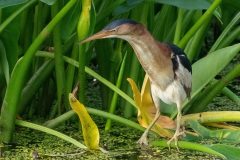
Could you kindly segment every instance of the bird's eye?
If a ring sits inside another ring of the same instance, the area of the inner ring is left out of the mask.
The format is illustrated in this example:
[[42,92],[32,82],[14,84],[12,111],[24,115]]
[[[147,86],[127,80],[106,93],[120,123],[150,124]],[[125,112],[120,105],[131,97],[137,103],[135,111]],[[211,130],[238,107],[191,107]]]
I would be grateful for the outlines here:
[[116,32],[117,30],[117,28],[115,28],[110,31],[112,32]]

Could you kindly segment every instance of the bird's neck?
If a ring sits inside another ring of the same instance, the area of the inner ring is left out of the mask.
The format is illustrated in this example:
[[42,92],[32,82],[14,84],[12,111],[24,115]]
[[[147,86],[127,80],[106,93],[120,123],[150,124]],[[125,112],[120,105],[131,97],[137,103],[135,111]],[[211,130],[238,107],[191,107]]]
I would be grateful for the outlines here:
[[134,37],[134,36],[129,40],[128,41],[133,48],[137,56],[137,57],[146,73],[149,75],[150,79],[153,77],[155,78],[151,80],[154,81],[160,86],[158,87],[165,86],[165,84],[161,83],[164,79],[164,83],[170,83],[172,77],[167,76],[169,75],[173,75],[172,73],[171,52],[167,46],[155,40],[148,31],[145,31],[142,35]]

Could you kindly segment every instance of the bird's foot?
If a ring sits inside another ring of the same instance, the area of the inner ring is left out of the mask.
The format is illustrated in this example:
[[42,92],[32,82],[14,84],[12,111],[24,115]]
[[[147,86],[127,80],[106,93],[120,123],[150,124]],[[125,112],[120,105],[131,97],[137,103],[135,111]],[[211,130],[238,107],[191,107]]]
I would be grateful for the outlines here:
[[167,142],[167,144],[170,151],[170,145],[172,142],[173,140],[175,143],[175,145],[178,151],[180,151],[178,147],[178,140],[179,136],[185,135],[184,131],[179,132],[181,131],[176,131],[172,138]]
[[141,138],[136,142],[142,146],[147,146],[148,145],[147,134],[143,133],[141,137]]

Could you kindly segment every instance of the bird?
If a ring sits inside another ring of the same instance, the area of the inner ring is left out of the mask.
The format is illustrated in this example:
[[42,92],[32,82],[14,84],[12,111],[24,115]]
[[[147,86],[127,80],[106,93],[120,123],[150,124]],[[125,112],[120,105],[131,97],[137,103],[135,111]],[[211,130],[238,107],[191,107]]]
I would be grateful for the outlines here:
[[176,129],[174,134],[171,139],[167,143],[170,147],[171,142],[175,140],[175,145],[177,146],[179,136],[185,133],[181,129],[181,116],[182,118],[181,110],[184,102],[187,98],[190,99],[190,94],[192,86],[192,71],[191,64],[183,50],[177,46],[173,44],[162,42],[160,42],[154,38],[144,25],[134,20],[128,19],[118,19],[113,21],[107,25],[100,31],[87,38],[80,42],[82,44],[94,40],[98,39],[111,38],[117,38],[122,39],[128,42],[133,49],[141,65],[148,76],[150,81],[150,87],[152,99],[154,104],[156,108],[156,112],[154,118],[145,130],[141,137],[138,141],[139,144],[144,145],[148,145],[148,141],[147,137],[149,132],[156,122],[160,116],[160,100],[168,104],[175,104],[177,108],[178,113],[176,119]]

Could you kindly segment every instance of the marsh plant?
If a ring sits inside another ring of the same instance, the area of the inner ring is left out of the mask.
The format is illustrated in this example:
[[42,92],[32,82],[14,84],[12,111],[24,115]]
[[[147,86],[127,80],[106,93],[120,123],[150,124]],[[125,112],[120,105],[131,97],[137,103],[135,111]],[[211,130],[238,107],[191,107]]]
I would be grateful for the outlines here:
[[[236,123],[227,124],[227,122],[240,122],[240,112],[228,110],[215,112],[208,110],[207,105],[220,93],[232,100],[235,104],[240,105],[240,99],[236,92],[228,88],[228,84],[240,76],[240,62],[229,65],[240,50],[239,36],[240,32],[240,0],[198,0],[192,1],[180,0],[176,1],[166,0],[110,0],[106,1],[96,0],[16,0],[14,1],[0,1],[0,100],[1,104],[0,131],[1,144],[8,144],[12,142],[15,131],[15,125],[36,129],[59,137],[81,148],[87,148],[83,144],[68,136],[54,130],[57,126],[62,125],[75,114],[71,109],[68,96],[78,83],[78,93],[76,97],[82,104],[87,105],[88,77],[96,79],[100,88],[102,104],[101,108],[95,106],[87,107],[87,111],[91,114],[106,118],[105,131],[111,130],[111,121],[113,120],[136,129],[143,131],[146,123],[152,118],[147,108],[151,102],[149,93],[148,80],[144,80],[145,74],[130,46],[126,42],[115,39],[110,39],[95,41],[80,46],[80,41],[102,29],[105,25],[114,20],[122,18],[132,19],[145,25],[157,40],[164,42],[169,42],[177,45],[185,51],[192,64],[192,85],[191,100],[184,102],[182,123],[186,124],[187,135],[179,144],[179,148],[193,149],[232,159],[240,156],[240,150],[236,146],[240,139],[240,131]],[[176,107],[161,103],[161,114],[169,120],[165,123],[160,121],[153,131],[160,135],[159,141],[153,141],[152,145],[167,147],[166,141],[161,139],[169,137],[174,133],[174,120],[176,116]],[[199,138],[219,138],[219,144],[205,145],[200,144]],[[138,123],[128,120],[127,118],[136,117],[136,111],[140,112],[144,119]],[[36,117],[43,118],[45,122],[38,124],[31,123]],[[228,141],[232,145],[226,145],[223,141]],[[231,68],[222,73],[226,66]],[[164,127],[171,123],[173,128]],[[96,66],[92,70],[90,66]],[[26,118],[29,122],[22,120]]]

